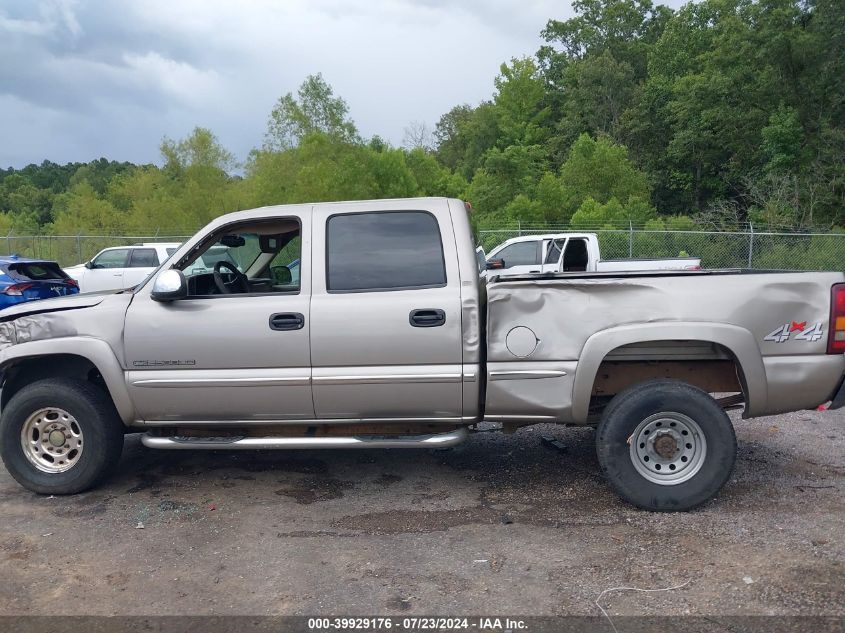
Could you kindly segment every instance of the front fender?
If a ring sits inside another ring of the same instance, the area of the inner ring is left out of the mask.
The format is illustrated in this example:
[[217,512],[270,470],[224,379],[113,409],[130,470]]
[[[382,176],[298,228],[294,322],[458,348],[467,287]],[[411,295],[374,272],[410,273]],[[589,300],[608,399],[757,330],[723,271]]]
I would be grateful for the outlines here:
[[62,338],[39,340],[21,343],[7,347],[0,352],[0,371],[5,371],[8,366],[18,360],[64,354],[75,355],[85,358],[95,365],[103,378],[116,408],[124,424],[130,425],[135,417],[134,407],[130,398],[124,377],[124,372],[112,349],[106,342],[99,339],[87,337],[66,337]]
[[741,371],[746,392],[746,416],[754,416],[756,411],[765,411],[768,396],[766,374],[761,353],[752,333],[738,326],[708,322],[652,322],[648,323],[624,325],[600,331],[588,338],[581,352],[573,382],[572,405],[572,417],[575,422],[584,423],[587,419],[591,394],[599,367],[607,354],[619,347],[630,344],[653,341],[680,340],[698,341],[718,344],[728,349],[735,358]]

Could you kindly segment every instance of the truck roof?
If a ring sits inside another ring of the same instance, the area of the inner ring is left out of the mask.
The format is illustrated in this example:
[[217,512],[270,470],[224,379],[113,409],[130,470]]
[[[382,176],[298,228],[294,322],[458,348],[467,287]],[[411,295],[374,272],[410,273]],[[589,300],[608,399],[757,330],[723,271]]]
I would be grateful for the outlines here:
[[583,238],[597,238],[596,233],[572,232],[562,232],[560,233],[536,234],[523,235],[506,240],[504,243],[509,243],[523,241],[527,241],[543,239],[563,239],[568,237]]

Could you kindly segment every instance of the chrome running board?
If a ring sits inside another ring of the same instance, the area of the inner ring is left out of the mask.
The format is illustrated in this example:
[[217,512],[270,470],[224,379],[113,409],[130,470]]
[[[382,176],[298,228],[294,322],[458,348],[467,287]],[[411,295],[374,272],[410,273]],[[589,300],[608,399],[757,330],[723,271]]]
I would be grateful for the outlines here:
[[241,436],[221,437],[193,437],[179,436],[161,437],[147,433],[141,436],[142,444],[148,448],[194,450],[256,449],[321,449],[334,448],[338,449],[355,448],[440,448],[454,446],[464,441],[468,435],[467,428],[460,428],[447,433],[413,436],[382,436],[280,437],[245,437]]

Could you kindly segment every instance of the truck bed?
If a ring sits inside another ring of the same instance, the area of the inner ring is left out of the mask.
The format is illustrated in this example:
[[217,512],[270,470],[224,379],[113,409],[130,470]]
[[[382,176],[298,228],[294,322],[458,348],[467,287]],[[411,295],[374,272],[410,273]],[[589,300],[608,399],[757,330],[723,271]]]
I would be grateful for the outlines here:
[[[813,407],[828,399],[845,372],[845,356],[827,354],[831,286],[845,281],[842,273],[822,272],[813,273],[734,269],[728,270],[559,273],[492,277],[487,287],[488,377],[498,372],[556,371],[564,374],[545,380],[533,380],[527,372],[525,380],[489,381],[487,413],[513,417],[530,408],[564,409],[573,422],[586,421],[595,381],[601,365],[632,346],[659,347],[647,360],[702,360],[700,342],[710,344],[712,360],[734,359],[746,399],[746,415],[755,416]],[[532,334],[537,340],[536,347],[526,355],[515,354],[519,336],[530,341]]]

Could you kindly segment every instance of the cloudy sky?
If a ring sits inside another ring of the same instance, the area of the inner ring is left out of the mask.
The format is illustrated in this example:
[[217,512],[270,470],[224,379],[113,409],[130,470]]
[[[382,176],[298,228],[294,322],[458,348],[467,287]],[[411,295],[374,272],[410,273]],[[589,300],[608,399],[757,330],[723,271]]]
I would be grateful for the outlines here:
[[459,103],[475,103],[490,96],[500,62],[535,52],[541,43],[539,32],[550,17],[565,19],[573,14],[567,0],[69,0],[0,0],[0,168],[49,159],[56,162],[85,161],[103,156],[120,161],[157,162],[161,137],[182,138],[198,125],[211,128],[240,160],[261,143],[269,111],[280,95],[295,90],[306,76],[320,71],[348,105],[363,136],[380,135],[398,146],[410,121],[425,121],[432,127],[442,113]]

